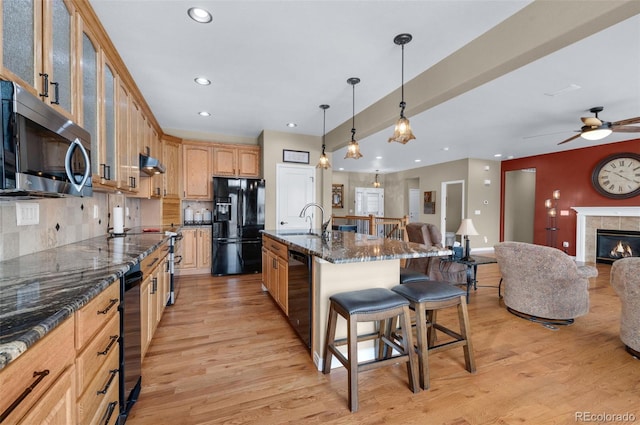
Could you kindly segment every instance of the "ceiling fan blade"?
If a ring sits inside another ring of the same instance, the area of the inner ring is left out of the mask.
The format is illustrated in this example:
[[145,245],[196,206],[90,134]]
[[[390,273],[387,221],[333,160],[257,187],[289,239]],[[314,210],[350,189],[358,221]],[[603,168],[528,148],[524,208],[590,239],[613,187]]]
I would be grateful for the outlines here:
[[579,137],[580,137],[580,133],[579,133],[557,144],[560,145],[569,142]]
[[598,127],[602,125],[602,121],[599,118],[595,117],[581,117],[582,122],[587,126],[593,126]]
[[629,124],[640,123],[640,117],[634,117],[636,118],[631,118],[615,122],[612,123],[613,126],[621,126]]
[[637,126],[613,126],[612,129],[613,132],[632,133],[636,132],[640,132],[640,126],[636,127]]

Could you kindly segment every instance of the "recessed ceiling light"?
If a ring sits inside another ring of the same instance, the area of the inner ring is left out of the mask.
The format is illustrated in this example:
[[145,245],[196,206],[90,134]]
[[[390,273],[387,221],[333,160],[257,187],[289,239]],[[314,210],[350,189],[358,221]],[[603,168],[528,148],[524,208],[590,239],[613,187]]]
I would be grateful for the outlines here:
[[417,162],[415,163],[420,162],[421,162],[421,159],[415,159],[414,162]]
[[286,127],[293,128],[297,127],[297,124],[295,123],[290,122],[290,123],[285,124],[288,126]]
[[345,169],[342,167],[340,167],[339,170],[342,171]]
[[212,15],[207,11],[201,8],[193,7],[188,9],[188,14],[190,18],[197,22],[202,23],[208,23],[212,21]]
[[380,156],[377,156],[374,158],[378,159],[382,159],[384,157]]
[[210,85],[211,83],[212,82],[208,79],[204,77],[198,77],[194,79],[195,82],[200,85]]
[[494,157],[498,158],[503,156],[501,155],[503,154],[494,154]]
[[201,111],[197,113],[199,114],[199,115],[204,117],[208,117],[212,115],[209,112],[205,111]]
[[448,151],[449,149],[449,147],[443,147],[442,150],[444,151]]

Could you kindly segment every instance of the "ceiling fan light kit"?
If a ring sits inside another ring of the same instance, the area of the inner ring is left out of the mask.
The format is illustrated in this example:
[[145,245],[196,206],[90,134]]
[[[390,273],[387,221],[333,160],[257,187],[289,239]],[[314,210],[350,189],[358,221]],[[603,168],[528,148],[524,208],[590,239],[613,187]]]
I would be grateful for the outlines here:
[[404,112],[406,105],[404,98],[404,45],[408,43],[412,40],[411,34],[405,33],[397,35],[394,39],[394,43],[401,46],[402,50],[402,60],[401,83],[401,88],[400,117],[395,126],[393,136],[388,139],[388,142],[396,142],[405,144],[411,140],[415,139],[415,136],[413,135],[409,120],[404,116]]
[[598,117],[598,113],[603,111],[604,107],[600,106],[589,108],[589,112],[594,113],[596,117],[580,117],[583,124],[579,133],[557,144],[563,144],[573,140],[579,137],[592,141],[600,140],[608,136],[613,132],[620,132],[629,133],[640,132],[640,126],[633,126],[628,124],[635,124],[640,123],[640,117],[631,118],[614,122],[603,121]]
[[352,119],[351,140],[347,148],[347,152],[344,159],[358,159],[363,156],[360,152],[359,146],[355,138],[356,129],[355,128],[355,85],[359,83],[360,79],[356,77],[351,77],[346,82],[352,86]]

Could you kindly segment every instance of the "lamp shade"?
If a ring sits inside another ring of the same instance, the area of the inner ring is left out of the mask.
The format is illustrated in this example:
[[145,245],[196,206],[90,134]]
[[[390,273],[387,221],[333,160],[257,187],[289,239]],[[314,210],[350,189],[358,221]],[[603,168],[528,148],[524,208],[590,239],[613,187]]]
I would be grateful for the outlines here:
[[463,219],[456,233],[456,234],[461,235],[479,235],[479,234],[475,228],[471,219],[467,218],[468,219]]
[[583,126],[583,130],[580,135],[583,138],[589,140],[599,140],[604,138],[611,134],[612,130],[608,124],[604,124],[600,126],[592,129],[585,129]]

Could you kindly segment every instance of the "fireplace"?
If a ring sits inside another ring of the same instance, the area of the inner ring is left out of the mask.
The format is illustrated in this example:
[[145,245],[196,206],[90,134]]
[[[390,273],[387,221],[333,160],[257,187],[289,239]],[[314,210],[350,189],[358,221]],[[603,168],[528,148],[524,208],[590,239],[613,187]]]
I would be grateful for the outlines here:
[[596,262],[611,264],[617,259],[629,257],[636,257],[640,256],[640,231],[601,229],[597,229],[596,236]]

